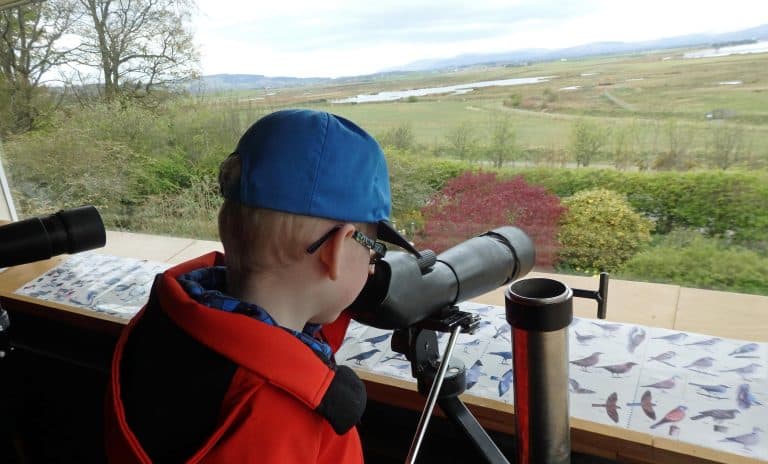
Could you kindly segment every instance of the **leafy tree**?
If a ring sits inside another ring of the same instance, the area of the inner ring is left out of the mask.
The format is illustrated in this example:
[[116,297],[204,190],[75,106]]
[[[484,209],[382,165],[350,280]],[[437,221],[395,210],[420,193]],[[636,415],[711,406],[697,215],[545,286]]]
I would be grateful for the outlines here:
[[584,119],[578,119],[575,123],[572,129],[571,136],[571,149],[578,166],[589,166],[592,160],[597,157],[605,143],[607,138],[606,131],[602,129],[595,124]]
[[416,147],[416,137],[410,124],[407,123],[388,130],[382,135],[377,138],[382,145],[389,146],[402,151],[409,151]]
[[560,231],[558,237],[562,247],[559,254],[559,265],[564,268],[585,272],[614,271],[635,254],[643,245],[650,241],[650,231],[653,226],[652,222],[634,211],[625,198],[613,191],[602,189],[580,191],[562,202],[569,209],[562,218]]
[[443,188],[433,196],[428,204],[421,210],[425,223],[424,231],[417,238],[417,246],[432,249],[438,253],[476,235],[501,226],[513,225],[522,229],[530,236],[536,247],[537,265],[548,266],[552,264],[558,246],[556,238],[559,220],[564,211],[557,196],[550,193],[543,187],[529,184],[521,177],[498,179],[495,173],[479,172],[466,172],[447,182]]
[[194,0],[78,0],[84,14],[77,30],[83,39],[79,49],[79,63],[98,69],[104,84],[106,100],[112,100],[121,92],[128,92],[134,95],[148,94],[157,87],[173,84],[195,75],[197,71],[198,54],[193,42],[193,36],[188,26],[194,6]]
[[72,49],[62,45],[62,36],[68,32],[77,18],[74,0],[48,0],[6,9],[0,12],[0,83],[6,96],[8,117],[12,120],[4,129],[20,132],[28,130],[34,127],[47,105],[47,95],[43,88],[50,71],[68,61]]

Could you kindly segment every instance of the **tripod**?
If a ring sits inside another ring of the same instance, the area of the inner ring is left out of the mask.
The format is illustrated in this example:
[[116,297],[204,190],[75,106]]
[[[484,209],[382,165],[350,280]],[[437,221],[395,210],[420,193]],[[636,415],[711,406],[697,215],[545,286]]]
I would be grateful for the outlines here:
[[[422,395],[427,395],[427,403],[420,419],[407,459],[408,463],[413,464],[424,437],[426,429],[436,403],[450,420],[456,424],[488,463],[497,464],[508,464],[508,461],[459,397],[466,389],[466,370],[463,362],[451,358],[459,333],[475,333],[480,321],[480,316],[459,310],[456,306],[450,306],[440,313],[407,328],[395,330],[392,339],[392,350],[404,354],[411,363],[412,376],[417,380],[418,390]],[[441,362],[438,350],[437,331],[450,333],[450,338]]]

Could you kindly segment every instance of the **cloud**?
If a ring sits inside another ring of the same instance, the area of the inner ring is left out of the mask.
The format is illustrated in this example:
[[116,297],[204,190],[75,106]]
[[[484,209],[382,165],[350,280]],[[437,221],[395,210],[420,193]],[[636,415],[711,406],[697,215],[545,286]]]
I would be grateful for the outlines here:
[[451,0],[419,2],[415,0],[353,1],[280,0],[276,2],[255,2],[243,0],[200,0],[201,14],[197,22],[198,40],[201,46],[204,72],[243,72],[305,76],[335,76],[366,73],[401,65],[414,60],[447,57],[468,53],[502,52],[523,48],[558,48],[598,41],[623,41],[642,40],[699,32],[715,32],[753,26],[761,18],[768,18],[768,1],[730,0],[728,7],[687,0],[646,0],[642,3],[628,0],[589,0],[577,2],[558,0]]

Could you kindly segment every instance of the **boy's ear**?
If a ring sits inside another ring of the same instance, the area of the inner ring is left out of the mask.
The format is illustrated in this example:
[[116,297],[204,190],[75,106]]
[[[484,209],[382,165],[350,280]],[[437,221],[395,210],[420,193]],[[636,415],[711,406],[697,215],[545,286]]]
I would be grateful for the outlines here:
[[344,260],[344,251],[345,249],[343,245],[345,240],[351,237],[355,230],[354,226],[350,224],[345,224],[336,232],[320,250],[320,260],[325,266],[331,280],[336,280],[340,276]]

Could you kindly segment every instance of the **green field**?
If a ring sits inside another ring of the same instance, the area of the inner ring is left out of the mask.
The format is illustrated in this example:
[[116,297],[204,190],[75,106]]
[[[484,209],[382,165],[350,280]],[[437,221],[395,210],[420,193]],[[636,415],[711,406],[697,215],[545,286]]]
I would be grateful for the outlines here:
[[[301,106],[324,109],[350,118],[377,135],[405,124],[411,128],[419,145],[430,147],[445,144],[448,136],[461,123],[469,124],[480,144],[489,137],[493,121],[503,115],[508,115],[517,135],[517,143],[521,148],[568,149],[573,122],[577,119],[587,119],[615,134],[619,128],[633,128],[635,135],[635,150],[652,154],[669,148],[669,124],[674,124],[677,138],[682,138],[691,154],[702,154],[711,142],[712,128],[724,124],[737,125],[743,132],[743,151],[753,158],[768,159],[768,60],[768,54],[737,55],[717,58],[683,59],[681,50],[674,52],[565,61],[510,67],[477,67],[442,73],[426,73],[356,84],[239,93],[228,97],[230,104],[260,98],[255,104],[268,107]],[[389,90],[403,90],[500,79],[556,75],[547,83],[481,88],[467,94],[418,97],[415,102],[400,101],[358,104],[333,104],[328,102],[340,98]],[[613,140],[609,134],[603,156],[609,157]],[[515,106],[503,105],[514,96],[519,103]],[[709,120],[706,113],[715,113],[716,120]]]

